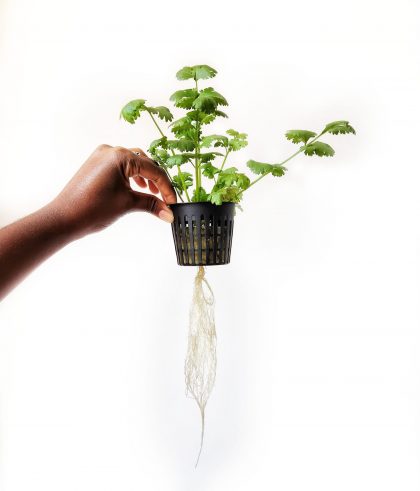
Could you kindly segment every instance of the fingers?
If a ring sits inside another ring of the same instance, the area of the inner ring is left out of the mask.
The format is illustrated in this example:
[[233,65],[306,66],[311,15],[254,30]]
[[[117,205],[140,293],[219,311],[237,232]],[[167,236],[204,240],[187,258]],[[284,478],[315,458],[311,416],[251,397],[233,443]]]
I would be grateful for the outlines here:
[[145,211],[150,213],[164,221],[170,223],[172,223],[174,219],[173,213],[164,202],[155,196],[150,194],[133,191],[131,191],[133,198],[133,209],[141,211]]
[[130,148],[130,150],[141,155],[141,156],[149,158],[148,156],[142,149],[138,148]]
[[152,192],[160,192],[165,202],[171,204],[176,202],[176,195],[169,179],[165,172],[139,148],[130,149],[133,155],[129,158],[132,164],[130,167],[130,175],[127,177],[133,177],[137,175],[149,180],[149,187]]
[[154,183],[153,181],[149,180],[148,183],[149,188],[151,192],[155,194],[159,193],[159,189],[157,187]]
[[133,176],[133,179],[138,186],[142,188],[146,188],[149,187],[150,191],[155,194],[159,194],[159,191],[155,184],[151,181],[149,180],[146,184],[146,180],[142,177],[138,175],[137,176]]
[[133,179],[138,186],[142,188],[146,188],[147,186],[146,182],[142,176],[136,175],[137,176],[133,176]]

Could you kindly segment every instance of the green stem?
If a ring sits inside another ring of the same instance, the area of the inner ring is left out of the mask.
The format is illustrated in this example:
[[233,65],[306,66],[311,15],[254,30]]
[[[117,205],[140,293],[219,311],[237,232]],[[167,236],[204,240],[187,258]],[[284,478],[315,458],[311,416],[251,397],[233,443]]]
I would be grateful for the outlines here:
[[165,135],[159,126],[156,120],[151,112],[147,107],[146,109],[152,120],[162,137],[165,137]]
[[[271,173],[271,171],[267,171],[269,172],[264,173],[258,177],[258,178],[251,182],[249,186],[248,186],[246,190],[248,189],[255,184],[261,180],[262,178]],[[244,190],[241,194],[243,194]]]
[[222,163],[221,168],[220,170],[222,171],[226,162],[228,156],[230,152],[230,149],[227,149],[227,150]]
[[[309,142],[309,141],[298,150],[289,157],[280,163],[279,165],[282,165],[286,163],[299,154],[304,150],[305,146],[310,144],[316,141],[322,134],[323,133],[320,133]],[[250,184],[246,190],[242,191],[241,195],[252,186],[261,180],[262,178],[271,173],[271,171],[268,171],[260,176],[256,179],[250,183]]]
[[[230,149],[227,149],[223,160],[222,163],[220,170],[220,172],[222,171],[226,162],[228,156],[230,152]],[[214,181],[215,183],[212,190],[213,191],[217,184],[219,179],[219,175],[217,178],[217,181],[215,178]]]
[[182,184],[183,189],[186,195],[188,202],[191,202],[186,186],[181,172],[180,165],[177,166],[178,170],[178,175]]
[[[190,199],[187,190],[186,186],[181,173],[180,166],[177,166],[178,170],[178,175],[180,179],[182,186],[187,198],[188,202],[190,202]],[[166,137],[157,122],[150,110],[147,107],[146,109],[152,120],[159,132],[162,137],[164,138]],[[182,202],[184,202],[184,201],[180,193],[176,187],[175,186],[175,190],[179,197]],[[171,181],[172,181],[171,177],[168,171],[164,168],[165,171]],[[172,148],[171,151],[172,155],[176,155]]]
[[[196,185],[196,189],[197,197],[199,193],[199,189],[201,188],[201,167],[199,159],[199,140],[200,128],[199,119],[197,116],[196,123],[196,136],[195,159],[195,171]],[[195,87],[198,94],[198,82],[196,78],[195,80]]]

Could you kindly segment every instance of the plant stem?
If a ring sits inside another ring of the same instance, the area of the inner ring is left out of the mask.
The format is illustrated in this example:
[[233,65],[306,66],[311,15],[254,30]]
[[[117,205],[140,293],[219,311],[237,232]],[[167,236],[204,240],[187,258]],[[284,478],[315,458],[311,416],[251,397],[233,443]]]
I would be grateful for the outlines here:
[[181,172],[180,165],[177,166],[178,171],[178,175],[181,181],[183,189],[186,195],[188,202],[191,202],[186,186]]
[[[195,169],[196,187],[196,191],[197,197],[199,194],[199,190],[201,187],[201,166],[199,160],[199,142],[200,128],[199,119],[197,116],[196,123],[196,135],[195,158]],[[196,78],[195,80],[195,87],[198,94],[198,82]]]
[[[261,180],[262,178],[271,173],[271,171],[267,171],[269,172],[264,173],[258,177],[258,178],[251,182],[247,189],[246,190],[250,188],[252,186]],[[244,190],[241,194],[243,194]]]
[[[278,165],[282,165],[286,163],[299,154],[304,150],[305,146],[310,144],[316,141],[322,134],[323,133],[320,133],[310,141],[309,141],[298,150],[289,157],[280,163]],[[241,195],[252,186],[262,179],[262,178],[271,173],[271,171],[268,171],[260,176],[256,179],[250,183],[250,184],[246,190],[242,191]]]
[[[220,170],[220,172],[222,171],[226,162],[228,156],[230,152],[230,149],[227,149],[223,160],[222,163]],[[212,189],[213,191],[216,186],[218,182],[219,178],[219,174],[216,181],[215,177],[214,180],[215,183]]]
[[[178,170],[178,175],[180,179],[182,186],[187,198],[188,202],[190,202],[191,201],[188,194],[186,186],[181,173],[180,167],[179,165],[177,166]],[[157,122],[150,110],[147,107],[146,109],[152,120],[162,137],[162,139],[166,137]],[[175,186],[175,190],[179,197],[182,202],[184,202],[183,198],[182,198],[181,194]],[[169,173],[165,167],[164,170],[168,176],[172,183],[172,179]],[[172,148],[171,151],[172,155],[176,155]]]
[[158,130],[162,137],[165,137],[165,135],[162,131],[153,115],[149,109],[147,107],[146,109],[151,118]]
[[220,170],[222,171],[226,162],[228,156],[230,152],[230,149],[227,149],[226,153],[223,160]]

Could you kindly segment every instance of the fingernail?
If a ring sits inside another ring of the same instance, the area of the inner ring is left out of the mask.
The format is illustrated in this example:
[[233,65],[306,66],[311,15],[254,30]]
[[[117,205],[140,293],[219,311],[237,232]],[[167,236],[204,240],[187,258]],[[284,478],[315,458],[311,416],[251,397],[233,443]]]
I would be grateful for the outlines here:
[[166,222],[171,223],[173,222],[174,218],[172,211],[168,210],[161,210],[158,215],[160,219],[161,219]]

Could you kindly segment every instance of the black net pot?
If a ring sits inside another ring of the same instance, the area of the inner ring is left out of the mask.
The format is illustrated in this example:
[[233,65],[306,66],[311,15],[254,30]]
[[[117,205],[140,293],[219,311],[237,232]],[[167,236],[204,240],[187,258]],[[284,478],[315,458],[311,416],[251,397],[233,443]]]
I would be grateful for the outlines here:
[[178,264],[184,266],[203,266],[228,264],[230,261],[235,211],[235,203],[224,203],[220,205],[215,205],[209,202],[199,202],[195,203],[181,203],[170,205],[174,215],[174,220],[172,227],[175,248]]

